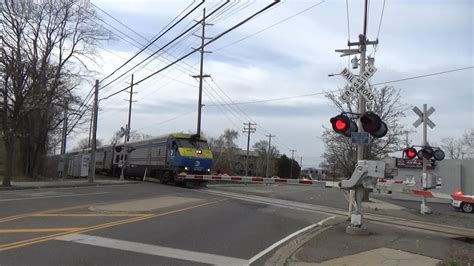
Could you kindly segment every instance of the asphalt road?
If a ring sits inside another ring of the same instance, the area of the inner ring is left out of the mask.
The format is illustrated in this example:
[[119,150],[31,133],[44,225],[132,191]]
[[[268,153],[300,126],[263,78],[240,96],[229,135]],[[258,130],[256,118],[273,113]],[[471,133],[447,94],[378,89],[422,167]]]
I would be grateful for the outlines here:
[[244,264],[251,262],[258,265],[274,252],[274,244],[297,231],[317,223],[329,217],[329,215],[294,210],[265,204],[235,200],[207,193],[205,189],[188,189],[149,183],[142,184],[78,188],[37,189],[0,192],[0,265],[155,265]]
[[[212,189],[222,191],[235,192],[254,195],[306,203],[323,206],[326,206],[343,210],[347,210],[348,204],[344,190],[337,188],[330,188],[302,186],[264,185],[236,185],[234,186],[208,186]],[[364,211],[371,213],[411,219],[422,221],[469,228],[474,228],[474,215],[457,211],[446,203],[428,203],[434,214],[428,215],[419,214],[420,202],[415,201],[391,199],[390,196],[379,195],[371,192],[372,198],[380,200],[402,207],[398,210],[387,210],[379,209],[377,210],[365,208]]]

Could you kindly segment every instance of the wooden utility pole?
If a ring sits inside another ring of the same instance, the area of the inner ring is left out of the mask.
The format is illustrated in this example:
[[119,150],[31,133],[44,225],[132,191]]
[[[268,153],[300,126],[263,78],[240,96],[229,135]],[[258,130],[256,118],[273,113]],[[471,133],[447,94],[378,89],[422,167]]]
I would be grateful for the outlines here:
[[251,133],[255,133],[256,129],[256,128],[252,126],[254,126],[257,124],[249,122],[248,123],[244,123],[245,126],[243,131],[244,135],[246,132],[248,135],[247,148],[246,157],[246,161],[245,176],[249,175],[248,174],[248,165],[249,153],[250,135]]
[[134,80],[134,76],[132,73],[130,87],[129,100],[125,100],[129,102],[128,118],[128,122],[125,129],[124,145],[125,157],[122,163],[121,171],[120,180],[124,180],[124,178],[125,170],[128,165],[128,160],[129,154],[128,143],[130,138],[131,126],[132,103],[137,101],[133,101],[133,97],[134,91],[133,93]]
[[264,135],[269,138],[269,142],[268,146],[266,162],[266,175],[264,176],[269,177],[269,167],[271,152],[271,141],[272,137],[275,137],[275,135],[274,135],[268,134],[270,135]]
[[294,152],[295,152],[297,151],[293,149],[289,150],[292,152],[291,160],[290,173],[290,179],[294,178],[293,177],[293,164],[294,156]]
[[91,156],[89,165],[90,169],[88,179],[89,182],[92,183],[95,181],[96,156],[96,145],[97,129],[98,107],[98,96],[99,84],[99,80],[96,80],[95,86],[93,110],[94,110],[93,122],[92,137],[92,143]]
[[195,35],[196,36],[201,38],[201,46],[202,47],[198,48],[200,52],[200,71],[199,75],[195,75],[192,77],[197,78],[199,78],[199,84],[198,105],[197,130],[196,133],[197,135],[201,135],[201,123],[202,101],[202,97],[203,79],[211,76],[207,74],[203,74],[204,56],[205,53],[210,53],[209,51],[205,51],[204,48],[205,40],[211,38],[206,38],[205,35],[205,26],[208,25],[213,25],[211,24],[206,24],[205,21],[206,16],[205,14],[206,10],[204,7],[203,12],[203,16],[201,24],[202,24],[202,31],[201,36]]

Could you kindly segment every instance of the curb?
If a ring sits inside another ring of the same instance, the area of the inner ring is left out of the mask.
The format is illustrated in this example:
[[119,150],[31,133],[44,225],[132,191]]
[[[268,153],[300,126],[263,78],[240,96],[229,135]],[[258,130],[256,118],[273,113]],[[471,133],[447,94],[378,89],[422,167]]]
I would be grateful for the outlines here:
[[102,183],[98,182],[94,183],[76,184],[66,185],[68,184],[56,185],[48,185],[26,186],[14,186],[6,187],[0,186],[0,191],[22,190],[31,189],[52,188],[69,188],[82,187],[103,186],[125,185],[141,183],[141,181],[126,181],[122,183]]

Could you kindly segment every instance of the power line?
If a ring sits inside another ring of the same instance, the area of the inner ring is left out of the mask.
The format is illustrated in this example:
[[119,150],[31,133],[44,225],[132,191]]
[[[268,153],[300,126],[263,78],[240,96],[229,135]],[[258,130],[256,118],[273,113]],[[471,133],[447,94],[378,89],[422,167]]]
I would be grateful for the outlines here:
[[439,75],[449,73],[466,70],[474,68],[474,66],[470,66],[468,67],[467,67],[456,69],[438,72],[423,75],[415,76],[407,78],[400,79],[382,82],[372,84],[374,85],[380,85],[385,84],[398,82],[415,79],[422,78],[426,77]]
[[214,50],[214,52],[216,52],[222,50],[242,41],[243,41],[271,28],[283,23],[303,13],[308,11],[321,4],[325,2],[324,0],[322,0],[322,1],[308,7],[296,13],[277,22],[269,26],[251,34],[235,41]]
[[[201,3],[200,3],[192,9],[184,16],[177,21],[166,30],[155,38],[148,44],[137,52],[137,53],[116,69],[111,73],[101,80],[102,81],[103,81],[115,74],[116,72],[122,68],[132,60],[135,58],[149,47],[178,24],[187,17],[206,1],[201,1]],[[104,88],[105,86],[101,87]],[[107,84],[108,85],[111,83]]]
[[[156,51],[144,59],[136,65],[105,85],[100,88],[103,89],[111,84],[128,73],[134,69],[139,65],[146,61],[174,42],[180,38],[191,30],[197,26],[201,24],[202,20],[198,21],[192,26],[173,39]],[[226,1],[225,3],[220,6],[205,17],[207,18],[211,16],[221,8],[225,6],[229,1]],[[143,79],[138,82],[139,83],[149,78],[149,77],[159,73],[160,72],[155,72],[155,74],[150,75]],[[178,60],[173,63],[165,68],[165,69],[172,65],[181,60]],[[196,51],[193,51],[186,56],[186,57],[190,55]],[[148,45],[146,46],[148,47],[154,42],[154,41]],[[161,37],[163,34],[167,33],[166,32],[159,36]],[[135,56],[131,58],[131,59],[135,58]],[[207,43],[214,41],[212,40]],[[181,58],[184,59],[185,57]]]
[[[205,2],[203,1],[197,6],[176,23],[172,26],[164,33],[157,37],[156,36],[160,34],[160,32],[164,31],[167,27],[183,13],[191,6],[193,5],[195,1],[189,5],[182,11],[155,36],[153,41],[148,45],[142,49],[134,57],[136,56],[143,51],[162,36],[190,14],[197,8],[202,4]],[[79,110],[82,109],[87,106],[92,98],[92,93],[94,89],[94,87],[91,88],[91,89],[80,105]],[[89,109],[83,109],[81,114],[77,116],[77,121],[74,122],[72,128],[74,128],[85,113]],[[126,63],[122,65],[119,69],[121,68],[134,58],[132,57],[133,58],[129,59]],[[114,72],[102,80],[102,81],[111,76],[115,72],[118,70],[117,68]],[[104,22],[105,22],[94,14],[91,14],[100,20]],[[93,5],[103,11],[104,13],[108,14],[106,12],[95,5]],[[127,35],[120,31],[124,36],[128,36]],[[115,28],[116,27],[111,26],[111,27]]]
[[[215,19],[215,21],[219,20],[214,17],[213,20],[214,18],[213,22]],[[242,7],[238,10],[242,10],[243,8]],[[193,68],[195,67],[193,66],[189,66]],[[231,109],[229,110],[233,112],[233,110]],[[236,13],[236,11],[233,12]],[[214,83],[216,82],[214,81],[213,81]],[[217,87],[217,82],[216,85]],[[186,70],[188,70],[187,68]],[[247,6],[247,5],[246,4],[246,6]],[[244,7],[245,7],[245,6],[244,5]],[[221,91],[222,91],[222,90],[221,89]],[[220,96],[219,95],[219,97],[220,97]],[[238,108],[238,107],[237,106],[237,108]],[[242,112],[242,111],[241,110],[241,112]],[[244,112],[244,114],[245,114],[245,113]]]
[[187,115],[196,111],[196,110],[192,109],[194,110],[187,111],[189,112],[182,113],[169,119],[161,121],[152,125],[136,129],[135,131],[137,131],[153,127],[164,124],[168,122],[174,121],[175,120],[179,118]]
[[[130,31],[141,37],[148,42],[150,42],[151,41],[145,38],[133,29],[124,23],[120,21],[109,13],[98,6],[91,2],[92,5],[98,9],[111,18],[118,23],[126,28]],[[183,10],[161,30],[150,40],[152,40],[155,38],[172,23],[182,14],[196,2],[197,1],[193,1],[192,3],[185,7],[185,9]]]
[[[266,10],[279,3],[280,2],[279,0],[275,0],[274,2],[268,5],[262,9],[250,16],[226,30],[209,41],[203,45],[202,46],[204,47],[210,44],[219,39],[230,32],[241,26],[250,20],[254,18]],[[136,84],[140,83],[165,70],[182,60],[188,57],[194,53],[198,51],[198,49],[192,51],[177,59],[168,65],[154,72],[134,84]],[[121,92],[126,90],[129,86],[112,94],[102,99],[107,99]]]
[[[224,105],[241,105],[258,103],[276,101],[286,100],[296,98],[309,97],[314,96],[321,95],[332,92],[337,92],[340,90],[329,90],[329,91],[313,93],[309,94],[290,96],[286,97],[276,98],[261,100],[251,101],[245,102],[241,102],[226,104]],[[381,82],[372,84],[373,86],[404,81],[409,80],[421,78],[438,75],[454,72],[470,69],[474,69],[474,66],[469,66],[471,67],[467,67],[456,69],[433,73],[406,78],[388,81]],[[208,106],[217,106],[215,105],[205,105]]]
[[[241,105],[259,103],[275,101],[278,101],[292,99],[297,98],[308,97],[313,96],[326,94],[328,92],[316,92],[318,93],[314,93],[301,95],[292,96],[277,98],[268,99],[264,100],[260,100],[244,102],[239,102],[235,103],[235,102],[225,105]],[[340,90],[333,90],[331,91],[327,91],[330,92],[337,92]],[[216,106],[214,105],[206,105],[209,106]]]
[[[377,34],[377,38],[376,38],[378,41],[379,36],[382,23],[382,21],[384,13],[385,6],[386,0],[384,0],[383,3],[382,10],[379,22]],[[376,53],[378,48],[378,43],[374,48],[374,54]]]

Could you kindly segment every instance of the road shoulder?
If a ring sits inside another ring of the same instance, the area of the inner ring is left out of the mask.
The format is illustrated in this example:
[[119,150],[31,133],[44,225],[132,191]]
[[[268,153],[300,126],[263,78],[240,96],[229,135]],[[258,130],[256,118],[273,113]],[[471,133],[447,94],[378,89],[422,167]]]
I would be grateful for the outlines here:
[[388,226],[371,223],[367,223],[371,235],[366,236],[349,235],[344,232],[348,223],[340,222],[328,225],[326,229],[316,234],[297,249],[285,262],[286,265],[306,265],[309,263],[321,265],[361,265],[367,265],[367,257],[371,258],[370,263],[374,265],[381,263],[402,263],[399,265],[435,265],[440,261],[462,261],[465,263],[474,263],[474,256],[468,254],[474,254],[474,245],[451,238],[396,228]]

